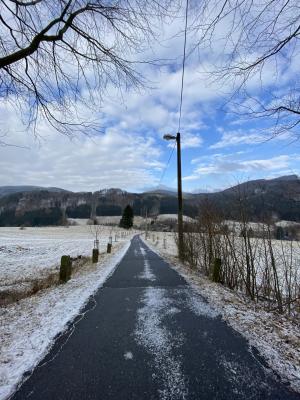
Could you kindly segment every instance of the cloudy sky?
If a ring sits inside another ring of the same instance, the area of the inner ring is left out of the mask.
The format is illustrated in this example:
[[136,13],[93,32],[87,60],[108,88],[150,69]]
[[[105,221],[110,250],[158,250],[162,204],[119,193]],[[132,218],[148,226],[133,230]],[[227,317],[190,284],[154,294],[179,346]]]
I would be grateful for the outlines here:
[[[168,60],[162,67],[146,65],[139,67],[149,82],[145,89],[125,91],[120,95],[113,87],[109,87],[97,116],[101,130],[92,136],[76,135],[72,140],[56,132],[45,123],[39,128],[40,136],[36,138],[28,132],[17,112],[10,104],[0,103],[1,138],[8,145],[0,147],[0,185],[29,185],[54,186],[76,191],[94,191],[100,188],[117,187],[131,191],[138,191],[161,184],[171,187],[176,187],[176,152],[164,174],[173,146],[161,139],[165,133],[176,134],[178,125],[183,35],[174,33],[179,32],[183,22],[180,18],[167,25],[159,34],[160,40],[154,43],[150,52],[156,58]],[[241,181],[252,179],[277,177],[283,175],[300,174],[300,144],[292,135],[285,133],[271,140],[268,131],[270,121],[245,118],[235,111],[234,106],[227,103],[229,88],[217,82],[210,81],[207,76],[211,61],[207,52],[196,51],[188,54],[186,67],[181,129],[182,138],[183,186],[186,191],[210,191],[227,187]],[[265,76],[266,85],[277,88],[293,78],[300,63],[299,58],[280,72],[280,80],[270,65]],[[260,91],[259,80],[253,79],[251,83],[252,96],[258,96]],[[188,49],[192,49],[194,42],[193,31],[187,37]],[[217,44],[213,52],[218,53]]]

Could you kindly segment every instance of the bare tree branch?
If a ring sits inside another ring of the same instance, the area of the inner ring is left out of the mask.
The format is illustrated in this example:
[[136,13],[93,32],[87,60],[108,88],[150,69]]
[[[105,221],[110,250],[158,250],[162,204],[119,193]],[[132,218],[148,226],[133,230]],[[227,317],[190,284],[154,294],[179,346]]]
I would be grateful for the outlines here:
[[142,0],[118,0],[114,1],[86,0],[1,0],[0,5],[0,98],[11,102],[26,120],[28,126],[38,133],[40,122],[46,119],[56,130],[71,136],[78,130],[87,132],[97,126],[81,113],[82,108],[90,111],[94,108],[99,110],[107,88],[112,85],[118,89],[136,87],[145,83],[136,65],[149,61],[140,59],[140,52],[156,40],[155,31],[158,23],[166,16],[174,19],[180,6],[180,1],[165,0],[161,2]]
[[[191,28],[197,37],[196,43],[192,51],[197,48],[209,58],[217,57],[217,61],[213,60],[214,66],[210,75],[212,79],[221,82],[234,89],[232,97],[237,102],[246,104],[248,99],[252,100],[254,91],[254,81],[260,101],[256,103],[256,110],[248,109],[249,115],[263,117],[274,117],[274,122],[278,132],[295,129],[300,121],[299,69],[295,69],[295,61],[300,55],[299,41],[300,37],[300,9],[298,0],[224,0],[220,2],[216,0],[207,0],[193,6],[198,17]],[[215,55],[216,48],[222,49],[221,54]]]

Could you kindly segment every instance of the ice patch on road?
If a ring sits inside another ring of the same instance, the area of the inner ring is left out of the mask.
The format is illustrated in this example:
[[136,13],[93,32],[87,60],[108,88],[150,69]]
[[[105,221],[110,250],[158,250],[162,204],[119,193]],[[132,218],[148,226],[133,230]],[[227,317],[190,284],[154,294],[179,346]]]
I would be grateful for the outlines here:
[[144,346],[154,357],[156,376],[158,378],[161,389],[159,391],[159,399],[164,400],[183,400],[187,398],[188,391],[186,379],[183,373],[180,358],[173,355],[172,350],[180,345],[182,341],[182,337],[172,335],[170,331],[163,325],[163,320],[168,314],[172,301],[167,297],[167,293],[166,289],[148,287],[145,291],[142,299],[143,305],[138,311],[138,317],[137,326],[135,332],[136,339],[139,344]]
[[144,270],[139,276],[140,279],[144,279],[152,281],[155,281],[156,279],[155,275],[152,273],[148,260],[145,260],[144,263]]
[[140,247],[141,252],[143,256],[146,256],[146,250],[142,247]]

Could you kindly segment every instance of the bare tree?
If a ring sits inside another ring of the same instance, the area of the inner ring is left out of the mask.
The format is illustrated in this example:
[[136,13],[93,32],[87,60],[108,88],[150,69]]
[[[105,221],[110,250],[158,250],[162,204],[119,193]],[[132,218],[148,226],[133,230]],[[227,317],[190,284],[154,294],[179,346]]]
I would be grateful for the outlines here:
[[[272,134],[277,134],[287,130],[296,130],[300,122],[300,114],[299,69],[295,64],[299,56],[300,20],[300,9],[298,0],[255,0],[251,1],[239,0],[205,0],[201,2],[194,2],[194,9],[197,15],[191,28],[197,33],[196,47],[201,51],[202,58],[207,55],[215,65],[212,76],[235,89],[233,99],[234,104],[233,111],[247,116],[266,117],[273,122]],[[221,56],[216,60],[212,55],[218,47],[217,53],[222,47]],[[254,84],[260,88],[260,96],[255,95],[252,89]],[[271,79],[276,80],[276,89],[269,84]]]
[[103,232],[104,231],[104,227],[103,225],[99,225],[97,219],[95,218],[96,219],[92,219],[88,220],[88,228],[89,232],[94,239],[94,248],[97,248],[99,251],[99,238]]
[[9,101],[16,106],[28,125],[37,132],[39,121],[46,119],[56,130],[71,136],[76,130],[85,128],[85,132],[96,125],[79,113],[83,103],[89,110],[93,105],[98,107],[103,99],[104,91],[110,84],[118,88],[123,87],[127,88],[143,83],[143,79],[136,67],[141,61],[138,53],[150,46],[155,37],[154,28],[162,18],[175,16],[177,7],[174,1],[120,0],[0,0],[0,99]]
[[[214,266],[217,259],[221,260],[218,273],[218,282],[246,296],[245,299],[249,298],[255,302],[261,302],[269,310],[275,310],[280,313],[286,313],[299,320],[299,272],[297,266],[299,255],[299,244],[291,241],[277,240],[273,238],[273,227],[270,220],[263,223],[256,223],[250,222],[247,213],[247,204],[243,198],[243,193],[239,190],[237,207],[240,221],[227,221],[222,219],[222,214],[208,198],[201,203],[200,214],[197,222],[186,226],[184,235],[185,251],[185,261],[191,268],[195,269],[214,280]],[[179,242],[175,234],[175,243]],[[253,234],[249,234],[254,227]]]

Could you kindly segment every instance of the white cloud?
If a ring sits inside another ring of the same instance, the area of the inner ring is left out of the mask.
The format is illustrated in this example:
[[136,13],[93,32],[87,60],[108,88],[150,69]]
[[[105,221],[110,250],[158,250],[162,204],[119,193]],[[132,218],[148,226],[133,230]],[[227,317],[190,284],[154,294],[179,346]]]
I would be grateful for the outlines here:
[[[181,148],[183,149],[194,148],[198,148],[202,146],[203,142],[203,141],[202,137],[198,134],[184,133],[185,134],[181,134]],[[173,142],[170,142],[168,146],[168,147],[173,148],[174,144]]]
[[293,133],[289,132],[284,132],[278,135],[274,136],[272,130],[273,129],[256,129],[253,128],[249,129],[239,129],[231,131],[224,131],[223,129],[219,129],[219,132],[221,132],[221,140],[220,140],[209,147],[211,149],[219,149],[231,147],[235,146],[248,145],[255,145],[260,144],[268,142],[271,138],[273,142],[275,141],[290,141],[294,139]]
[[257,133],[253,130],[251,130],[247,133],[241,129],[237,130],[228,132],[222,132],[222,135],[221,140],[210,146],[211,149],[219,149],[233,146],[237,146],[245,144],[249,144],[251,145],[261,143],[265,141],[266,139],[265,135],[261,134],[262,133]]
[[[164,165],[160,160],[161,152],[153,138],[134,133],[130,134],[114,128],[109,128],[103,133],[90,138],[83,135],[78,137],[71,141],[65,136],[48,131],[43,126],[42,130],[48,134],[46,140],[37,141],[31,136],[24,137],[24,133],[17,130],[9,136],[11,142],[21,145],[29,146],[28,150],[16,147],[0,147],[0,185],[8,185],[25,184],[47,186],[56,186],[77,191],[87,190],[92,191],[105,187],[120,187],[126,189],[138,189],[155,184],[157,179],[154,171],[161,171]],[[8,113],[8,121],[13,122]],[[15,124],[16,128],[18,124],[17,118]]]
[[204,166],[200,166],[195,170],[199,174],[205,174],[220,173],[229,172],[242,171],[249,172],[257,170],[262,171],[260,170],[268,171],[280,169],[288,167],[290,160],[290,156],[286,155],[280,155],[282,156],[273,157],[269,159],[262,159],[239,161],[220,161],[213,164],[208,165]]
[[295,156],[283,155],[273,157],[264,159],[242,160],[238,160],[232,156],[232,158],[225,155],[214,155],[210,161],[205,162],[201,162],[189,176],[183,177],[184,181],[192,181],[199,180],[201,177],[209,175],[221,175],[232,174],[239,172],[247,173],[251,174],[268,172],[268,174],[274,172],[274,174],[278,176],[278,172],[284,170],[291,169],[291,165],[293,161],[297,161],[299,158]]
[[[103,134],[96,136],[91,140],[82,136],[71,142],[64,137],[54,134],[44,123],[39,127],[45,139],[39,144],[26,135],[19,133],[24,127],[13,111],[0,105],[0,117],[3,122],[2,131],[11,130],[7,142],[31,147],[30,150],[11,148],[0,148],[0,184],[24,184],[53,185],[76,190],[94,190],[99,187],[116,186],[129,189],[138,189],[144,186],[153,186],[162,168],[161,153],[158,143],[165,148],[161,140],[164,133],[176,134],[178,127],[181,74],[182,47],[183,43],[182,28],[183,20],[179,18],[168,24],[164,24],[163,32],[159,32],[159,41],[151,43],[152,48],[138,55],[139,60],[154,58],[168,59],[165,66],[159,69],[147,64],[140,64],[139,69],[149,78],[149,88],[138,91],[123,92],[123,96],[110,84],[102,94],[103,100],[101,109],[97,114],[98,122],[103,128]],[[222,41],[214,44],[214,48],[200,54],[204,62],[198,58],[196,52],[189,56],[186,67],[182,114],[182,148],[193,149],[203,146],[204,157],[196,157],[193,153],[191,164],[195,166],[190,175],[185,177],[185,181],[197,181],[200,175],[214,175],[239,171],[268,171],[287,170],[291,164],[287,156],[271,157],[264,159],[261,155],[250,161],[236,159],[243,153],[237,152],[232,157],[215,154],[212,159],[206,155],[201,130],[206,127],[207,119],[217,115],[217,104],[224,93],[229,92],[231,82],[227,82],[220,88],[221,82],[209,82],[207,71],[212,70],[213,63],[218,64],[223,55]],[[219,130],[220,140],[209,147],[213,149],[221,149],[231,146],[248,146],[266,141],[266,137],[256,130],[247,128],[230,131]],[[96,116],[87,107],[80,110],[80,113],[92,119]],[[188,38],[188,47],[197,39],[190,32]],[[264,80],[268,86],[275,81],[270,74]],[[251,85],[253,92],[259,83],[254,76]],[[293,63],[290,68],[295,73],[300,61]],[[220,39],[224,36],[223,27],[218,25]],[[226,29],[230,28],[230,21],[225,21]],[[249,100],[242,105],[250,107]]]
[[202,146],[203,142],[203,140],[201,136],[200,135],[186,134],[184,135],[182,135],[182,148],[197,148]]
[[291,157],[287,155],[283,155],[275,157],[268,159],[254,160],[244,161],[240,163],[241,169],[244,169],[245,171],[262,170],[268,171],[282,169],[282,168],[286,168],[288,167],[291,160]]

